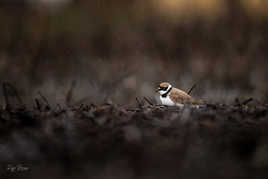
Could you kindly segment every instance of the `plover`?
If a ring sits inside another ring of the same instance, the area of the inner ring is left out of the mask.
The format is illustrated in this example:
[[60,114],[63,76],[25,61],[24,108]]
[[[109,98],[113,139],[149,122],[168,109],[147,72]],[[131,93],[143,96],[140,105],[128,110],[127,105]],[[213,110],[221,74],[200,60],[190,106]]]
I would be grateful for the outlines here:
[[161,83],[160,83],[156,91],[160,93],[160,99],[163,105],[172,106],[179,106],[181,107],[185,105],[183,104],[199,105],[204,103],[200,100],[197,100],[192,97],[188,94],[182,90],[172,87],[172,85],[167,82],[163,82]]

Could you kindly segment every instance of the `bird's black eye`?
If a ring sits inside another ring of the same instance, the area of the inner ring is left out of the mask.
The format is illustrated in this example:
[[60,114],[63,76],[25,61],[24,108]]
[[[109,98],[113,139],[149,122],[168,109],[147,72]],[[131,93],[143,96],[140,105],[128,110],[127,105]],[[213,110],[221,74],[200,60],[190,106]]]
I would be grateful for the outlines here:
[[166,91],[168,87],[159,87],[160,90]]

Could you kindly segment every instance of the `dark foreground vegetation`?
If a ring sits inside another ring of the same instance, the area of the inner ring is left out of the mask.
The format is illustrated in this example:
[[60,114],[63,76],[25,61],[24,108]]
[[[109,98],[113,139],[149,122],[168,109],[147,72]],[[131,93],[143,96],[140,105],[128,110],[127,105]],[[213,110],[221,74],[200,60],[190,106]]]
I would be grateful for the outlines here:
[[[4,87],[5,103],[0,112],[0,153],[1,175],[5,178],[96,178],[100,179],[113,178],[127,179],[132,178],[216,178],[268,178],[268,158],[268,105],[258,104],[250,99],[243,102],[236,100],[233,105],[215,104],[208,104],[199,108],[188,106],[181,108],[160,106],[148,99],[136,99],[137,106],[119,106],[109,103],[98,106],[93,104],[67,105],[58,105],[52,106],[41,93],[34,101],[34,107],[25,107],[16,92],[8,84]],[[7,95],[5,91],[13,96]]]

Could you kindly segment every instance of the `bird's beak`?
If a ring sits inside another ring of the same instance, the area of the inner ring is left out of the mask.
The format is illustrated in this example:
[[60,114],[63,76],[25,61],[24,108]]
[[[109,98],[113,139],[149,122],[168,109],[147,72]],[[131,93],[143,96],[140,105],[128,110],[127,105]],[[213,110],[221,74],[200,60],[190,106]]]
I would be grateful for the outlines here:
[[159,92],[160,90],[159,86],[155,91],[155,93]]

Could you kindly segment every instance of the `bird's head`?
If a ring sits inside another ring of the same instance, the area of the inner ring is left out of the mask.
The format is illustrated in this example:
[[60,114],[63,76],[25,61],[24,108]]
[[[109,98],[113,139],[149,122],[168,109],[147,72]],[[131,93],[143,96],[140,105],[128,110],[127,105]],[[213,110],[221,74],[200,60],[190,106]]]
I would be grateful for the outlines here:
[[171,87],[172,89],[172,87],[168,82],[163,82],[159,84],[156,90],[156,92],[159,92],[161,96],[162,95],[164,94],[170,90]]

